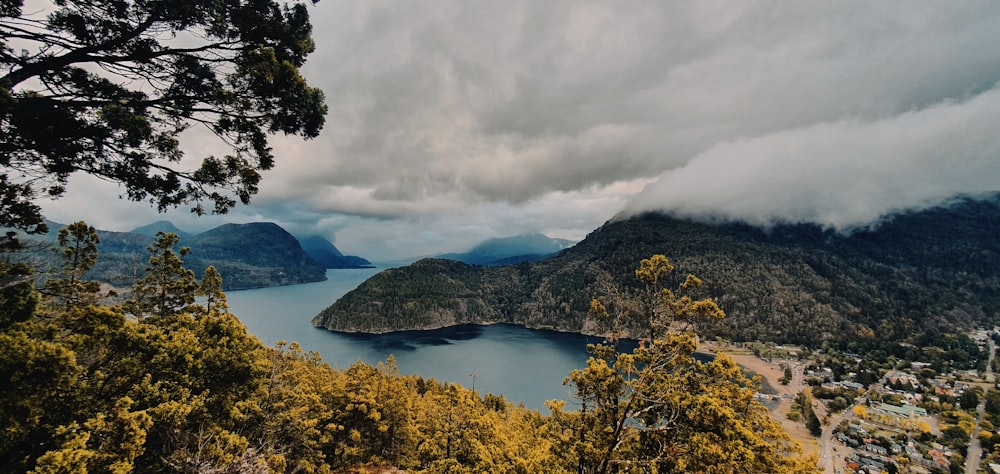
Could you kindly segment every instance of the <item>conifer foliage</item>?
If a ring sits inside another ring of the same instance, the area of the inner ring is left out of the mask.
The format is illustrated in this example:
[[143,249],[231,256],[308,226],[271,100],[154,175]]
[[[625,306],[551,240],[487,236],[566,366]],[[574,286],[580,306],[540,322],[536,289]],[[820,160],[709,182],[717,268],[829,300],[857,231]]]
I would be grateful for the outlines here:
[[50,279],[46,283],[45,291],[63,302],[66,306],[90,304],[96,302],[100,287],[99,282],[83,280],[84,275],[96,264],[98,255],[97,246],[100,242],[95,228],[80,221],[59,230],[57,240],[60,247],[56,250],[60,257],[60,267],[57,271],[61,278]]
[[[126,302],[125,306],[129,312],[140,318],[152,315],[163,317],[173,316],[187,309],[195,300],[195,294],[199,286],[193,271],[184,268],[182,257],[190,253],[189,247],[182,247],[175,252],[174,248],[179,242],[178,234],[157,232],[155,242],[146,249],[150,254],[145,275],[134,284],[131,299]],[[218,275],[210,276],[210,281],[214,280]]]
[[[311,138],[319,135],[326,111],[323,92],[309,86],[298,71],[314,48],[307,6],[296,0],[146,1],[94,0],[54,0],[44,1],[0,0],[0,226],[16,228],[29,233],[45,233],[46,227],[35,198],[62,196],[70,174],[81,172],[122,185],[129,200],[147,200],[161,209],[191,203],[195,212],[224,212],[239,202],[247,203],[257,191],[261,171],[273,168],[275,158],[268,144],[268,135],[279,132]],[[201,166],[182,167],[181,134],[195,125],[220,138],[230,151],[224,156],[197,157]]]

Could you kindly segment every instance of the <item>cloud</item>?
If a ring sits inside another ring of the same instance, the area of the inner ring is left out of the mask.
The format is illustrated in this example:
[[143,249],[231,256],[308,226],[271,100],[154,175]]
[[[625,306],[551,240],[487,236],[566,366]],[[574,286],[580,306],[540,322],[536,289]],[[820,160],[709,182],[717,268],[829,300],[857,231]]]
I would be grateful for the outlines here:
[[1000,190],[1000,145],[996,128],[1000,121],[1000,89],[995,88],[962,102],[950,101],[887,118],[872,120],[843,120],[769,134],[745,140],[717,144],[678,169],[667,172],[632,199],[626,209],[631,213],[658,210],[689,217],[734,220],[765,226],[777,223],[816,223],[842,232],[868,226],[893,213],[935,206],[960,195],[975,195]]
[[365,200],[325,200],[327,211],[370,214],[374,203],[390,204],[402,216],[442,211],[442,202],[489,202],[524,203],[549,193],[593,188],[658,175],[681,165],[719,144],[856,118],[863,125],[935,104],[982,93],[1000,80],[998,5],[987,3],[944,11],[905,4],[796,5],[763,3],[746,6],[707,2],[682,3],[640,2],[612,6],[599,2],[437,2],[416,4],[321,2],[316,10],[318,59],[306,66],[312,77],[322,78],[332,111],[317,157],[283,174],[283,197],[303,198],[319,186],[368,190]]
[[[941,7],[904,1],[867,3],[714,2],[480,1],[437,0],[418,2],[324,0],[310,8],[317,48],[302,70],[311,84],[324,89],[330,108],[325,129],[316,140],[274,137],[277,166],[266,175],[252,207],[237,208],[229,219],[272,220],[337,236],[337,244],[364,255],[381,245],[399,253],[434,252],[439,238],[459,246],[474,239],[550,229],[578,239],[631,203],[629,209],[658,209],[741,219],[749,222],[812,221],[839,228],[867,225],[894,210],[931,205],[955,194],[998,188],[991,165],[998,161],[988,129],[1000,123],[992,112],[1000,70],[1000,2],[979,1]],[[115,213],[105,199],[82,197],[71,186],[70,195],[53,207],[97,213],[122,220],[148,215],[148,208]],[[197,137],[188,144],[191,157],[222,152]]]

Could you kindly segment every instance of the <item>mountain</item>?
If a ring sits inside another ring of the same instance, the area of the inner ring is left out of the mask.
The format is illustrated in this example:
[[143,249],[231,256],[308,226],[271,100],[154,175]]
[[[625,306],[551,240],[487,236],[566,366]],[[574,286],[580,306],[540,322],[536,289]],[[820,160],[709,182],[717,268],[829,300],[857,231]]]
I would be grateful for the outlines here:
[[429,259],[379,273],[320,313],[313,319],[313,325],[339,331],[383,332],[471,323],[513,322],[530,327],[593,333],[598,323],[588,315],[591,299],[606,296],[605,287],[635,287],[634,271],[642,258],[664,253],[676,266],[677,284],[690,272],[704,280],[703,295],[712,297],[728,315],[724,320],[699,325],[701,336],[817,345],[827,341],[876,347],[886,341],[900,341],[979,324],[990,327],[1000,321],[1000,197],[994,196],[984,200],[962,200],[950,206],[897,216],[874,229],[843,235],[811,225],[781,225],[765,230],[741,224],[709,224],[654,214],[610,221],[573,247],[543,261],[500,267],[481,267],[447,260]]
[[362,257],[352,256],[345,256],[336,248],[334,244],[324,237],[316,235],[310,235],[297,238],[303,250],[315,261],[326,268],[331,269],[372,268],[372,263]]
[[[231,290],[285,285],[325,280],[325,268],[311,258],[301,247],[298,240],[278,225],[271,223],[252,223],[248,224],[226,224],[197,235],[181,236],[180,246],[190,247],[192,252],[184,257],[185,265],[199,277],[209,265],[214,265],[223,277],[223,289]],[[166,220],[137,228],[138,232],[116,232],[99,230],[98,261],[85,277],[121,287],[128,287],[144,273],[149,256],[147,249],[153,242],[152,234],[161,230],[166,232],[178,230]],[[25,258],[30,259],[37,268],[52,268],[57,265],[56,256],[50,249],[56,245],[57,231],[66,225],[50,222],[50,233],[44,236],[28,236],[39,243]],[[357,261],[344,258],[350,264]]]
[[502,238],[495,238],[486,240],[465,253],[452,253],[440,255],[436,258],[455,260],[469,264],[498,266],[526,262],[538,261],[567,248],[571,246],[574,242],[563,239],[554,239],[539,233],[534,233]]
[[267,222],[244,224],[226,224],[181,241],[182,245],[188,246],[193,250],[185,259],[185,265],[199,273],[211,264],[222,274],[224,284],[228,289],[276,286],[325,280],[325,269],[306,254],[295,237],[276,224]]
[[131,230],[130,233],[147,236],[151,238],[155,238],[157,232],[173,233],[182,238],[189,237],[193,234],[181,230],[169,221],[163,220],[146,225],[141,226]]

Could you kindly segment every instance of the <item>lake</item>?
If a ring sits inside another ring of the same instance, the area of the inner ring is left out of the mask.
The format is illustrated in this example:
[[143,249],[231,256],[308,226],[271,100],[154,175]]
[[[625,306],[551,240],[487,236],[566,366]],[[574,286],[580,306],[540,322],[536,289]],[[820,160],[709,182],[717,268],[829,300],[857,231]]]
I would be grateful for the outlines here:
[[273,345],[279,341],[298,342],[304,350],[318,352],[332,367],[345,368],[359,360],[373,365],[394,355],[400,373],[456,382],[482,393],[501,394],[509,400],[545,412],[544,401],[552,399],[562,399],[571,402],[569,388],[561,383],[571,370],[583,367],[588,357],[585,346],[603,339],[578,334],[526,329],[517,325],[502,324],[487,326],[466,325],[429,331],[408,331],[379,335],[338,333],[312,327],[310,319],[345,293],[353,289],[381,269],[327,270],[328,281],[307,284],[227,292],[231,311],[245,323],[249,330],[266,344]]

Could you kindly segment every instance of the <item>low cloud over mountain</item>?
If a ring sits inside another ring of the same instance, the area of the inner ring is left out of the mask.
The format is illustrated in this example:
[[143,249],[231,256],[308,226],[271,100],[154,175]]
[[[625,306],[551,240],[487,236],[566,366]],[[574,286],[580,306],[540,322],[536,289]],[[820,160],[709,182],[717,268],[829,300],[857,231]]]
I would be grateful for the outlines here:
[[[237,209],[228,220],[271,220],[296,232],[321,234],[363,255],[381,254],[389,258],[438,253],[502,235],[537,232],[577,241],[620,210],[665,209],[679,214],[733,218],[755,223],[811,221],[842,230],[867,225],[896,210],[921,208],[963,194],[1000,189],[996,133],[1000,71],[1000,3],[982,1],[940,7],[903,2],[805,4],[782,2],[731,3],[638,1],[623,5],[584,1],[551,1],[394,3],[324,0],[311,8],[317,49],[303,68],[309,82],[324,89],[331,109],[325,130],[317,140],[275,139],[276,169],[266,174],[254,206]],[[120,210],[103,203],[120,192],[88,183],[70,186],[70,196],[48,207],[52,219],[154,220],[151,209]],[[187,146],[191,156],[224,155],[225,150],[193,129]],[[185,228],[208,227],[175,216],[169,218]]]

